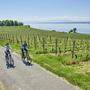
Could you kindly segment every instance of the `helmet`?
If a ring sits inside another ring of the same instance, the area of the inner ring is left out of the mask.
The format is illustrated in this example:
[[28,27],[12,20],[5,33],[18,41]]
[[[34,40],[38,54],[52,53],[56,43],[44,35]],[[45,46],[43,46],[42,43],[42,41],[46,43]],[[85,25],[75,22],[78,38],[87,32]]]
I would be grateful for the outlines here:
[[6,46],[10,45],[8,44],[10,43],[6,43]]

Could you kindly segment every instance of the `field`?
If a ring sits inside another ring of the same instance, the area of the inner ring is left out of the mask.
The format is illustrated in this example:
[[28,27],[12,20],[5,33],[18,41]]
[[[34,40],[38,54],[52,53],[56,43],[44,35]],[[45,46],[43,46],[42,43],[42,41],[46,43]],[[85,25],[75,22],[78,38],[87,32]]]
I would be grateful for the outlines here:
[[4,27],[0,27],[0,43],[3,47],[7,41],[8,42],[9,42],[14,50],[19,53],[20,53],[20,47],[23,41],[27,41],[29,48],[31,58],[32,56],[33,61],[39,64],[43,67],[52,72],[58,75],[59,76],[63,77],[69,81],[71,83],[80,87],[84,90],[90,90],[90,35],[81,34],[77,33],[69,33],[63,32],[49,31],[41,30],[29,27],[29,26],[9,26],[10,27],[2,26]]

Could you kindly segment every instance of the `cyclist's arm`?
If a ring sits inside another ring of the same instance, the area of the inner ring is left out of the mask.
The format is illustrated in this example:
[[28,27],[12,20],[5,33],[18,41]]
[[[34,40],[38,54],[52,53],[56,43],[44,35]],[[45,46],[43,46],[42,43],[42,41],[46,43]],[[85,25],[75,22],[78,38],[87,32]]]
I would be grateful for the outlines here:
[[6,51],[7,47],[8,46],[4,46],[4,51]]
[[12,52],[12,48],[9,44],[9,51]]

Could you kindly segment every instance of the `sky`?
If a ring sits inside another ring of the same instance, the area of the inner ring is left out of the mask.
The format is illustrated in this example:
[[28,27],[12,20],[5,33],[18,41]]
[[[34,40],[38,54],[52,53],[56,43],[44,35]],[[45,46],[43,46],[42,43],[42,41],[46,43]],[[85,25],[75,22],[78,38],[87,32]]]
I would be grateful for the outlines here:
[[90,21],[90,0],[0,0],[0,19],[15,19],[20,20],[24,22],[31,21],[40,21],[55,20],[83,20]]

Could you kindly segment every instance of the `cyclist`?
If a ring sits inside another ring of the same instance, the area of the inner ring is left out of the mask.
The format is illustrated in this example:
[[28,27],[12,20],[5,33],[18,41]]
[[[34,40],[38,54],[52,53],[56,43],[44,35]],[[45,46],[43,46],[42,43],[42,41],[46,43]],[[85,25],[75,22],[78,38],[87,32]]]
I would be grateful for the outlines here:
[[12,66],[13,67],[14,67],[14,63],[13,59],[11,55],[11,48],[8,42],[7,44],[6,42],[5,47],[5,55],[7,68]]
[[27,41],[24,41],[21,46],[22,56],[23,61],[26,65],[30,65],[31,63],[32,62],[28,52],[28,46],[26,42]]
[[25,59],[28,53],[28,46],[25,40],[24,43],[23,42],[21,48],[22,54],[22,58],[24,58]]
[[5,55],[6,59],[9,53],[10,55],[11,49],[9,43],[6,43],[5,46]]

